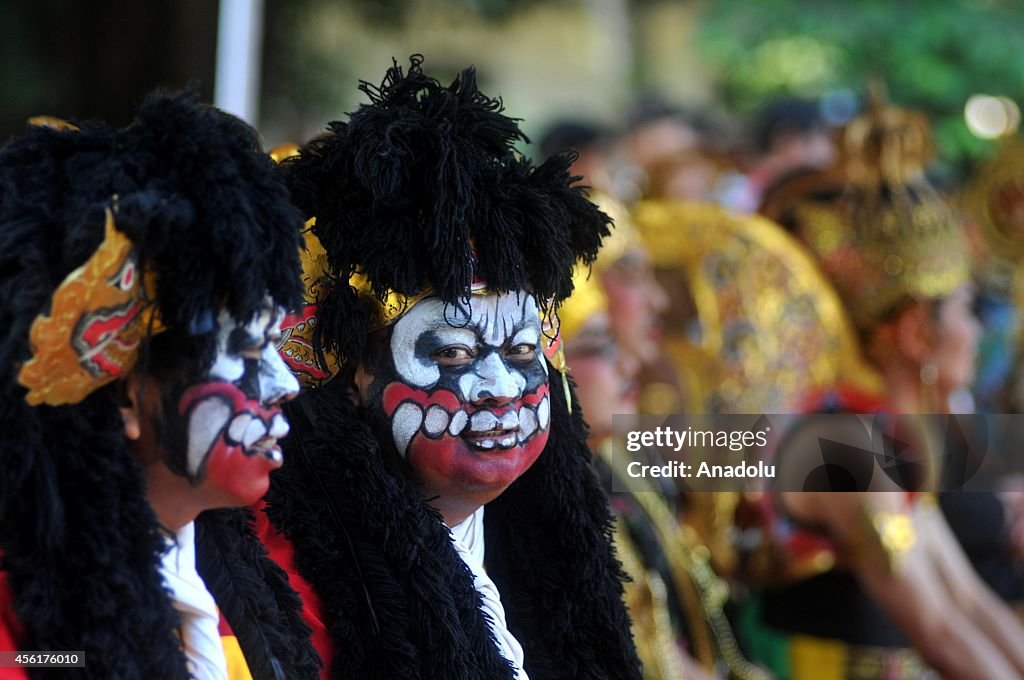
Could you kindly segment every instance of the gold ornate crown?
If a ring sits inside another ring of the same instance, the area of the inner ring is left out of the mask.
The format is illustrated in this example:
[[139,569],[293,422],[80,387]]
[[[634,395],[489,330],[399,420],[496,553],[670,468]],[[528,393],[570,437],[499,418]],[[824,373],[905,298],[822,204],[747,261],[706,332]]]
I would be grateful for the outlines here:
[[869,110],[847,125],[842,150],[846,187],[833,202],[805,201],[792,209],[806,243],[817,253],[823,269],[835,283],[857,327],[869,331],[904,301],[937,299],[947,295],[969,280],[970,268],[967,246],[962,226],[946,202],[925,179],[924,167],[933,154],[928,122],[921,114],[885,105],[881,88],[873,88]]

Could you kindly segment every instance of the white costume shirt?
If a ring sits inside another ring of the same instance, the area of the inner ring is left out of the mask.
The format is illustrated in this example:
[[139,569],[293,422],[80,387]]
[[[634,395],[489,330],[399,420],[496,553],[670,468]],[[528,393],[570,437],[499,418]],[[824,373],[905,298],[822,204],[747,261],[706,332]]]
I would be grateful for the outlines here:
[[172,593],[172,605],[179,614],[181,621],[181,635],[190,673],[195,680],[227,680],[227,664],[218,628],[219,614],[215,601],[196,570],[195,559],[194,523],[189,523],[177,534],[176,544],[168,539],[169,549],[163,556],[160,570],[166,585]]
[[530,680],[524,669],[524,652],[520,644],[508,629],[505,614],[497,587],[487,574],[484,568],[485,551],[484,528],[484,507],[480,507],[475,513],[462,522],[450,528],[454,547],[459,555],[474,575],[474,586],[482,598],[481,609],[489,615],[491,630],[501,654],[514,665],[517,680]]

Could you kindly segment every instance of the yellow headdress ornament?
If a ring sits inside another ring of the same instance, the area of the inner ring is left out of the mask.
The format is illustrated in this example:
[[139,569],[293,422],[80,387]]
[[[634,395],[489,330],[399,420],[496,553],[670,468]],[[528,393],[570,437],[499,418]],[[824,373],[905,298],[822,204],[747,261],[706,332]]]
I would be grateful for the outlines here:
[[975,171],[964,197],[964,208],[980,227],[987,249],[986,273],[993,283],[1002,284],[1002,288],[1007,291],[1016,285],[1018,298],[1024,295],[1024,277],[1021,273],[1024,262],[1024,137],[1013,136],[999,140],[997,152]]
[[[789,196],[785,208],[795,230],[813,251],[840,293],[856,326],[868,331],[905,300],[928,300],[946,296],[969,279],[969,259],[963,230],[954,213],[925,178],[924,167],[933,154],[929,125],[922,114],[886,105],[883,90],[878,84],[872,86],[869,110],[849,123],[842,141],[842,173],[823,172],[795,180],[794,186],[804,183],[804,196]],[[826,198],[815,198],[811,195],[820,190]]]
[[[861,360],[854,335],[840,302],[806,250],[775,223],[760,216],[738,215],[712,204],[671,201],[643,201],[634,209],[634,219],[651,250],[656,267],[680,271],[693,301],[700,330],[698,341],[682,337],[666,339],[668,353],[679,365],[682,374],[688,377],[692,411],[745,413],[785,412],[799,408],[807,395],[832,385],[842,378],[872,375]],[[864,380],[875,387],[872,377]]]
[[37,316],[30,329],[31,359],[22,366],[18,376],[19,382],[29,390],[25,398],[30,405],[46,404],[51,406],[78,403],[95,390],[125,375],[135,364],[141,339],[165,330],[157,319],[151,299],[155,290],[155,280],[140,270],[131,241],[115,227],[113,210],[107,208],[104,240],[90,258],[66,277],[53,293],[49,313]]

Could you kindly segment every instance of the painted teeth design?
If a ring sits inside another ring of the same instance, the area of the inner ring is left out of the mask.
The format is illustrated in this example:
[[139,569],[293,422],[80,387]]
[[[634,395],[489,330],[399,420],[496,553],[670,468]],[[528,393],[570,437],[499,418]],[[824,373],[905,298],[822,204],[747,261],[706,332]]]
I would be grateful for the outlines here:
[[537,420],[539,428],[543,430],[548,427],[550,412],[549,398],[545,396],[538,405],[537,410]]
[[498,429],[500,421],[494,414],[489,411],[476,411],[470,419],[470,430],[477,432],[486,432],[492,430]]
[[278,464],[283,463],[283,456],[281,451],[276,445],[271,448],[263,452],[266,457],[273,462]]
[[529,438],[537,429],[537,417],[533,409],[527,406],[523,406],[519,411],[519,419],[520,425],[519,440],[522,442]]
[[227,434],[230,442],[236,444],[242,442],[244,434],[253,416],[248,413],[241,413],[233,418],[229,425]]
[[276,439],[283,439],[289,433],[290,429],[289,423],[283,414],[277,413],[272,418],[269,433],[270,436]]
[[420,427],[423,421],[423,411],[415,403],[407,402],[399,406],[392,419],[392,434],[399,452],[401,456],[406,457],[409,443]]
[[187,459],[188,472],[195,477],[206,459],[216,439],[221,433],[231,414],[231,410],[228,405],[219,399],[207,399],[194,408],[189,421]]
[[246,449],[250,448],[259,440],[267,434],[267,429],[263,422],[258,418],[252,418],[243,435],[242,442]]
[[522,406],[518,411],[509,410],[500,417],[490,411],[477,411],[471,416],[461,409],[450,415],[444,407],[436,404],[429,406],[425,411],[417,404],[408,401],[399,406],[392,418],[392,434],[402,456],[406,456],[409,443],[419,430],[434,440],[447,432],[452,436],[460,436],[468,428],[470,432],[481,433],[496,431],[516,431],[503,436],[499,433],[497,437],[475,441],[472,445],[479,449],[488,450],[496,447],[506,449],[522,443],[540,429],[546,429],[550,414],[550,402],[545,396],[536,407]]
[[468,416],[465,411],[459,410],[452,416],[449,428],[449,433],[454,436],[459,436],[466,426],[468,422]]
[[449,420],[447,411],[442,406],[434,405],[427,409],[424,419],[423,425],[427,434],[432,437],[436,437],[443,433],[448,426]]
[[516,411],[511,409],[501,416],[500,421],[501,428],[505,430],[512,430],[519,427],[519,417]]

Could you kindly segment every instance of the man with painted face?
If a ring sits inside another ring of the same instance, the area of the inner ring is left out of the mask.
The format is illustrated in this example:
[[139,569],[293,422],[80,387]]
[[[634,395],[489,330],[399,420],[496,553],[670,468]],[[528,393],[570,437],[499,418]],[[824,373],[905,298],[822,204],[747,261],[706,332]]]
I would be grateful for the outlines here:
[[491,679],[640,678],[623,603],[620,568],[611,546],[608,503],[591,468],[585,427],[563,372],[554,309],[571,293],[573,264],[589,265],[609,227],[607,219],[570,183],[567,158],[557,157],[536,168],[513,149],[524,138],[515,121],[501,114],[501,103],[479,92],[471,68],[446,87],[424,74],[417,56],[406,73],[395,65],[379,88],[362,84],[371,101],[281,165],[298,203],[310,220],[305,254],[309,307],[286,323],[283,353],[310,389],[286,409],[295,427],[257,523],[262,537],[304,599],[305,616],[326,665],[324,678]]
[[243,510],[203,511],[249,505],[267,491],[270,472],[283,462],[278,440],[289,432],[280,405],[298,392],[298,384],[276,351],[284,307],[300,300],[298,247],[301,221],[248,126],[186,95],[149,97],[131,126],[118,130],[99,123],[35,126],[0,150],[0,367],[0,409],[5,445],[0,452],[0,650],[79,651],[83,668],[0,668],[0,678],[51,677],[100,678],[315,678],[319,667],[294,592],[248,531]]

